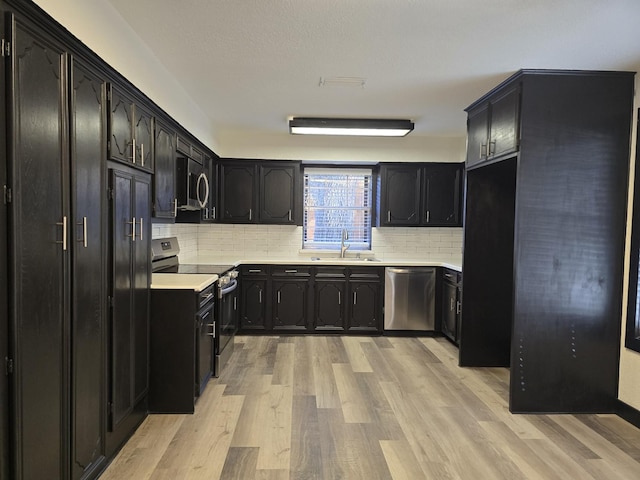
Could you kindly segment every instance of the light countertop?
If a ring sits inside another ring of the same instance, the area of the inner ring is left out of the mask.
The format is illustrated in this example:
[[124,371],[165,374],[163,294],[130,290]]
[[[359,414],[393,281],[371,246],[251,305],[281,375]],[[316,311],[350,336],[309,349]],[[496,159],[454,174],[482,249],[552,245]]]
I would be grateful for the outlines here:
[[212,274],[188,274],[166,273],[152,273],[151,289],[182,289],[193,290],[196,292],[200,292],[212,284],[218,279],[218,275]]
[[449,268],[461,272],[462,270],[462,260],[449,257],[443,258],[436,257],[418,260],[412,259],[382,259],[374,261],[367,261],[363,259],[357,259],[353,257],[342,258],[327,256],[320,256],[318,260],[312,260],[313,256],[309,257],[294,256],[286,257],[250,258],[234,258],[230,256],[216,256],[199,255],[180,258],[180,263],[210,264],[249,265],[306,265],[313,266],[332,265],[386,267],[429,266]]

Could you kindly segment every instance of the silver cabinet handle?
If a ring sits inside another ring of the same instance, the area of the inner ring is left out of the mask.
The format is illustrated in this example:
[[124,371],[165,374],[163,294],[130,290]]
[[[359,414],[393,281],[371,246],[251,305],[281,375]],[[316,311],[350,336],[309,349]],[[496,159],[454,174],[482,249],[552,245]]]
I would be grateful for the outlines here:
[[[488,154],[487,144],[481,144],[480,146],[480,150],[479,154],[480,158],[485,158],[489,155]],[[483,151],[484,149],[484,153]]]
[[216,209],[215,205],[212,209],[212,219],[215,220],[216,218]]
[[429,223],[430,219],[430,212],[428,209],[426,212],[426,222]]
[[341,305],[341,293],[342,292],[338,291],[338,304]]
[[61,244],[62,244],[63,250],[64,251],[68,250],[67,249],[67,216],[63,216],[62,222],[57,222],[56,225],[61,226],[63,231],[62,234],[62,240],[60,241],[56,241],[56,243]]
[[234,297],[233,300],[233,304],[234,310],[237,310],[237,297]]
[[84,216],[82,222],[76,224],[81,227],[82,225],[83,231],[82,239],[77,241],[82,243],[84,248],[88,248],[88,241],[87,222],[87,218],[88,217]]
[[387,222],[390,223],[391,219],[391,217],[390,210],[388,210],[387,218]]
[[279,290],[277,293],[277,303],[280,304],[281,302],[281,294]]
[[[487,147],[487,156],[490,156],[495,154],[495,148],[496,142],[495,140],[493,141],[489,141]],[[492,150],[492,146],[493,144],[493,148]]]
[[[142,241],[143,239],[143,218],[140,218],[140,229],[139,240]],[[134,228],[135,230],[135,227]]]
[[454,311],[454,299],[452,298],[450,298],[450,311]]
[[250,207],[249,212],[249,220],[252,220],[252,210]]
[[293,270],[285,270],[284,273],[297,273],[297,270],[295,269],[291,269]]
[[132,139],[132,158],[133,164],[136,164],[136,143],[135,139],[136,138]]
[[461,303],[462,302],[458,301],[456,303],[456,314],[460,314],[461,312]]
[[292,210],[289,210],[288,213],[288,221],[292,221]]
[[211,333],[207,333],[207,335],[211,336],[214,338],[216,337],[215,330],[216,322],[214,322],[210,324],[207,324],[207,327],[211,327]]
[[131,225],[132,227],[132,231],[131,235],[127,235],[127,237],[132,237],[132,241],[136,242],[135,241],[136,223],[136,219],[137,218],[133,217],[131,222],[124,222],[128,225]]
[[249,269],[248,272],[251,273],[259,273],[263,270],[257,269]]
[[354,292],[353,295],[353,304],[356,305],[357,303],[357,292]]
[[177,198],[175,198],[174,201],[174,215],[173,213],[174,218],[177,217]]
[[260,290],[259,293],[259,303],[262,304],[262,290]]
[[144,166],[145,161],[144,152],[144,144],[141,144],[140,146],[141,152],[141,156],[140,154],[141,160],[141,166]]

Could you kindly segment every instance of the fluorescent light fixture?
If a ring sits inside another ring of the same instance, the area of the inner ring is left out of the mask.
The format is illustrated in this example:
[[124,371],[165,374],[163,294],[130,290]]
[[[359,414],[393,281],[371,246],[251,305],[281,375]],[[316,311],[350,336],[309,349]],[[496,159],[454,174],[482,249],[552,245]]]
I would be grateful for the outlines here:
[[414,123],[409,120],[381,119],[342,119],[320,118],[303,118],[297,117],[289,120],[289,129],[291,134],[328,135],[369,136],[401,137],[406,135],[412,131],[414,127]]

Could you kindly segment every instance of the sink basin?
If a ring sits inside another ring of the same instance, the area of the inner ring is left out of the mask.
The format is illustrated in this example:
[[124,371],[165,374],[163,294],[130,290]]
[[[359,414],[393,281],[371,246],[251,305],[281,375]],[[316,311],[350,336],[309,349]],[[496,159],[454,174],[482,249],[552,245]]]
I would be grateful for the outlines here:
[[362,258],[350,257],[341,258],[339,257],[312,257],[311,260],[314,261],[319,261],[328,263],[337,262],[380,262],[380,260],[374,257],[360,257]]

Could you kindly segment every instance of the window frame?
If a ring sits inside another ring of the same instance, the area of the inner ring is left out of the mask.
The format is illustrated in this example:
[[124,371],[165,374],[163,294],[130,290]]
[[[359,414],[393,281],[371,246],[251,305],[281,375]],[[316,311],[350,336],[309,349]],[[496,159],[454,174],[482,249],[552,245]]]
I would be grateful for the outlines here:
[[[320,252],[325,251],[336,252],[340,252],[340,247],[332,247],[331,245],[312,247],[305,245],[306,216],[306,190],[305,171],[311,169],[335,170],[338,172],[341,170],[371,170],[370,190],[371,194],[370,216],[369,227],[369,244],[368,248],[361,249],[355,248],[351,251],[358,252],[370,252],[372,248],[373,238],[373,229],[377,224],[377,218],[378,200],[377,196],[378,190],[379,173],[377,164],[341,164],[337,165],[333,164],[306,164],[302,166],[301,179],[302,187],[301,204],[301,216],[302,236],[301,249],[306,252]],[[349,244],[348,239],[346,244]]]

